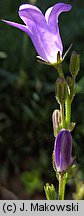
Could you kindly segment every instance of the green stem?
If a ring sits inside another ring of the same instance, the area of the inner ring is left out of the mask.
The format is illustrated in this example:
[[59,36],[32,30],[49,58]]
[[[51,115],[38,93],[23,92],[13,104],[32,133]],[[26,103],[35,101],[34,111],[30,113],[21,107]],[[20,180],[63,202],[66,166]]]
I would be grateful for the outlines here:
[[65,122],[64,109],[64,104],[60,104],[61,117],[61,120],[62,128],[66,127],[65,126]]
[[65,104],[66,116],[66,125],[69,125],[71,120],[71,102],[69,98],[69,96],[66,100]]
[[59,174],[59,195],[58,199],[60,200],[64,200],[65,190],[65,188],[66,182],[63,174]]
[[64,79],[64,73],[63,75],[62,65],[60,64],[58,65],[53,66],[57,69],[59,76],[60,77]]

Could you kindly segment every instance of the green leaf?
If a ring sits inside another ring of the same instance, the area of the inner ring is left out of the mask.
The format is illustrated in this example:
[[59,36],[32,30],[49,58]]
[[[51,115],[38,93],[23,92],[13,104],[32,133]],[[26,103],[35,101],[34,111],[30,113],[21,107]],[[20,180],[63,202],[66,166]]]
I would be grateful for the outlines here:
[[46,183],[46,187],[45,185],[44,188],[47,200],[56,200],[56,192],[53,184],[49,185],[49,183]]

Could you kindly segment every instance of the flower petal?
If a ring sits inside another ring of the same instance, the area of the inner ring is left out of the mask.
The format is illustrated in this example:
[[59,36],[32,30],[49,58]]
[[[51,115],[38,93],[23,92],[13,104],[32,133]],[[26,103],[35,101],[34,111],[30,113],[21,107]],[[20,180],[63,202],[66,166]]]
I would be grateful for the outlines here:
[[18,23],[9,21],[2,19],[3,22],[7,23],[7,24],[15,27],[20,29],[21,30],[27,33],[27,34],[31,34],[30,33],[25,25],[19,24]]
[[61,156],[60,165],[60,170],[64,171],[65,170],[69,167],[72,161],[72,155],[71,157],[72,149],[72,138],[70,132],[67,130],[66,129],[63,135],[63,139],[62,137],[63,141],[61,147],[61,151],[60,158]]
[[60,153],[62,142],[61,142],[63,131],[62,129],[59,134],[58,134],[56,139],[55,140],[55,146],[54,150],[55,152],[55,156],[56,166],[59,167],[60,165]]
[[44,16],[40,10],[35,6],[28,4],[24,4],[20,6],[19,9],[19,14],[20,18],[24,21],[25,24],[29,26],[30,22],[32,22],[32,21],[39,25],[43,26],[45,29],[46,25],[46,21]]
[[63,51],[63,47],[62,42],[60,36],[58,24],[58,18],[61,12],[66,12],[70,10],[71,9],[71,5],[63,3],[60,3],[56,4],[52,7],[51,7],[47,10],[45,14],[45,18],[50,29],[50,31],[52,31],[55,36],[55,39],[58,44],[60,49],[62,50],[60,51]]

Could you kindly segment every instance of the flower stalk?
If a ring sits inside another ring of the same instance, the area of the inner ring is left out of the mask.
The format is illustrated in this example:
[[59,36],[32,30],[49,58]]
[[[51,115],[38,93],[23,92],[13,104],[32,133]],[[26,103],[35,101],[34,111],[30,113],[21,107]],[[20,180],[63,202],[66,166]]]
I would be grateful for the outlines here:
[[62,65],[60,64],[56,65],[53,66],[56,68],[56,69],[59,75],[59,77],[64,79],[64,74],[62,69]]
[[61,122],[62,128],[65,128],[65,122],[64,109],[64,103],[62,104],[60,104],[60,108],[61,116]]
[[65,193],[65,189],[66,181],[64,177],[64,174],[59,174],[59,192],[58,199],[60,200],[64,200]]
[[66,126],[68,127],[70,123],[71,119],[71,102],[69,97],[68,96],[65,102],[65,116]]

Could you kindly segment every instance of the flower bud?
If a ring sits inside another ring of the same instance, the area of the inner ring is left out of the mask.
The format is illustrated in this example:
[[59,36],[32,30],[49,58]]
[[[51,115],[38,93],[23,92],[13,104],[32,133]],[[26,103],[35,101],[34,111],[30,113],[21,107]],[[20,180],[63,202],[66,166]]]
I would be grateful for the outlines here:
[[65,102],[67,95],[67,87],[66,82],[63,78],[59,77],[58,78],[56,81],[56,98],[58,102],[58,103],[63,104]]
[[69,168],[73,161],[73,159],[71,153],[72,155],[72,137],[70,131],[66,129],[62,129],[57,136],[57,138],[55,140],[54,155],[54,159],[57,172],[61,173],[63,172],[67,172],[65,171]]
[[54,136],[56,137],[59,131],[59,129],[61,125],[61,114],[60,110],[56,110],[58,109],[54,110],[54,111],[52,115],[53,128],[54,132]]
[[53,184],[49,185],[48,182],[45,187],[44,185],[44,188],[47,200],[56,200],[56,192]]
[[69,68],[70,72],[72,75],[72,76],[76,77],[80,69],[80,55],[78,54],[74,51],[73,50],[70,60],[70,64]]

